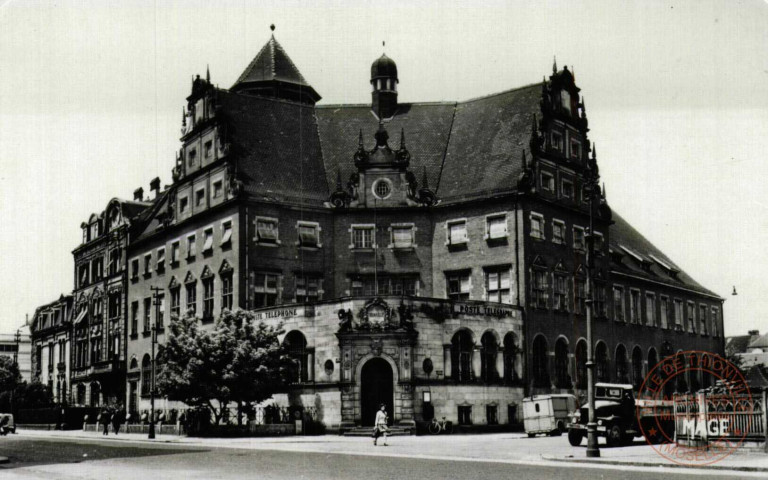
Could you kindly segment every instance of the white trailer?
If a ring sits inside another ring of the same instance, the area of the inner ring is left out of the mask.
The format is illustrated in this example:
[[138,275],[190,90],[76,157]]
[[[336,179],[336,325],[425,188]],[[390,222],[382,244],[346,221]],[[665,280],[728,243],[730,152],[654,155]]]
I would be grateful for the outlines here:
[[537,434],[552,434],[559,435],[566,431],[569,413],[578,409],[578,401],[574,395],[566,394],[553,394],[549,395],[537,395],[523,399],[523,413],[525,430],[529,437],[533,437]]

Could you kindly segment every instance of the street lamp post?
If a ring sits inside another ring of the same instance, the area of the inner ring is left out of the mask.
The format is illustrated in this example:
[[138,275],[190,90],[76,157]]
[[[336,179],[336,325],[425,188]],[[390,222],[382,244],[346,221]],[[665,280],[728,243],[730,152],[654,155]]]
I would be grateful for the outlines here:
[[157,333],[156,324],[159,313],[160,303],[160,299],[159,294],[163,289],[159,287],[151,287],[153,298],[153,303],[155,306],[155,319],[152,324],[151,329],[151,367],[150,390],[150,418],[148,439],[155,439],[155,364],[155,347],[157,340]]
[[586,456],[592,458],[600,457],[596,427],[595,412],[594,369],[595,369],[593,341],[593,316],[594,294],[592,271],[594,267],[594,208],[595,200],[600,196],[598,183],[599,179],[595,151],[593,150],[592,160],[587,162],[587,167],[585,173],[585,192],[588,196],[589,222],[589,230],[587,234],[587,244],[586,261],[587,265],[586,292],[587,356],[586,368],[587,373],[588,418],[587,427],[587,445]]

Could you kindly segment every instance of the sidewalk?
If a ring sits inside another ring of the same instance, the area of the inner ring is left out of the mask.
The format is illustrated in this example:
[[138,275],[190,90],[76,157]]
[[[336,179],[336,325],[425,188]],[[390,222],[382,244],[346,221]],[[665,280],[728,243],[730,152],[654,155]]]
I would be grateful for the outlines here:
[[[95,432],[19,430],[18,436],[50,438],[86,439],[92,441],[168,444],[194,446],[205,448],[226,448],[256,450],[272,450],[334,454],[347,454],[472,461],[483,461],[509,463],[544,463],[567,462],[582,465],[594,465],[654,468],[664,467],[686,469],[693,468],[676,464],[661,456],[650,446],[638,439],[633,446],[617,448],[605,448],[601,444],[601,459],[587,459],[585,446],[571,447],[565,437],[544,437],[528,438],[525,434],[511,433],[472,435],[422,436],[402,436],[389,438],[389,446],[374,447],[370,438],[331,435],[246,438],[205,438],[158,435],[155,440],[148,440],[145,434],[111,434],[107,437]],[[702,471],[717,471],[768,472],[768,454],[751,451],[739,451],[710,466],[694,467]]]

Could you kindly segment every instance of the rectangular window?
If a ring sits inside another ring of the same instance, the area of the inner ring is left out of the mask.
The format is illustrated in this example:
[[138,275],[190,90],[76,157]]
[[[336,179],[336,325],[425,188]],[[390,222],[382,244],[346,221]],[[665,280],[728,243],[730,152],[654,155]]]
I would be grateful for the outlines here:
[[163,273],[165,269],[165,249],[164,247],[157,249],[157,260],[156,269],[158,274]]
[[394,225],[392,228],[392,246],[396,249],[406,249],[414,247],[414,230],[412,225]]
[[553,235],[552,239],[553,243],[560,244],[565,244],[565,223],[561,221],[557,220],[553,220]]
[[561,185],[561,196],[565,198],[572,199],[574,194],[574,189],[573,182],[569,180],[562,180]]
[[109,275],[115,275],[119,271],[120,255],[120,250],[116,248],[111,250],[109,254]]
[[191,282],[186,285],[186,298],[187,302],[186,306],[187,310],[191,312],[192,315],[195,315],[197,311],[196,306],[196,282]]
[[204,291],[203,300],[203,320],[213,320],[214,302],[214,277],[211,276],[203,279],[202,282]]
[[196,238],[194,234],[187,236],[187,259],[194,258],[196,254]]
[[204,189],[200,189],[195,192],[195,205],[196,207],[200,207],[204,206],[205,202],[205,191]]
[[203,233],[203,237],[204,243],[202,249],[202,253],[206,253],[212,251],[213,247],[213,228],[206,228]]
[[471,281],[470,279],[471,275],[471,271],[465,271],[461,272],[452,272],[446,274],[447,288],[447,298],[455,300],[466,300],[470,299]]
[[541,308],[548,308],[549,286],[549,276],[548,272],[541,270],[534,270],[532,273],[533,277],[532,288],[532,302],[534,307]]
[[171,315],[177,318],[180,316],[180,287],[176,286],[176,287],[170,289],[171,303]]
[[507,237],[507,226],[506,215],[497,215],[493,216],[486,217],[486,238],[491,240],[496,239],[502,239]]
[[498,421],[497,406],[495,405],[486,405],[486,419],[488,425],[497,425]]
[[459,425],[471,425],[472,423],[471,414],[472,406],[458,406],[458,421]]
[[[377,294],[384,295],[399,295],[418,296],[418,292],[419,278],[411,275],[395,276],[380,274],[375,278],[371,276],[357,277],[351,280],[351,296],[372,296]],[[378,284],[378,291],[375,285]]]
[[223,194],[223,184],[222,180],[217,180],[212,183],[213,194],[213,198],[218,198],[222,196]]
[[692,302],[687,302],[687,331],[690,333],[696,333],[695,309],[695,304]]
[[630,322],[636,324],[640,323],[640,294],[639,290],[630,289]]
[[151,267],[152,259],[151,252],[150,254],[146,254],[144,257],[144,270],[143,272],[145,276],[147,276],[151,274],[152,269]]
[[604,248],[604,236],[599,232],[595,232],[593,237],[595,254],[600,255],[601,255]]
[[[89,282],[89,266],[86,264],[80,266],[79,270],[79,274],[80,286],[86,286]],[[136,259],[137,265],[136,269],[133,273],[132,278],[138,278],[138,262]]]
[[541,187],[543,191],[554,193],[555,191],[555,178],[551,173],[547,172],[541,172],[540,176],[541,180]]
[[488,270],[485,272],[486,276],[486,300],[492,302],[504,303],[508,304],[511,303],[511,283],[510,279],[511,277],[509,268],[503,268],[505,269],[492,270]]
[[232,220],[223,221],[221,226],[222,230],[221,245],[222,247],[230,244],[232,236]]
[[297,303],[315,303],[321,299],[321,289],[322,279],[317,276],[297,275],[296,280],[296,290],[295,295]]
[[297,227],[298,229],[299,245],[303,247],[316,248],[320,246],[319,231],[319,225],[315,223],[303,222],[299,222]]
[[266,218],[256,218],[256,241],[260,243],[271,244],[278,244],[278,222],[276,219]]
[[121,304],[122,302],[120,293],[114,293],[109,296],[108,314],[110,319],[116,319],[120,317],[121,313]]
[[660,298],[660,302],[661,328],[665,329],[669,328],[669,321],[668,323],[669,315],[669,308],[670,306],[668,297],[663,296]]
[[100,281],[102,279],[103,269],[103,258],[98,258],[93,261],[92,268],[93,269],[92,276],[94,282]]
[[714,306],[711,309],[711,330],[713,338],[719,336],[719,308]]
[[683,302],[679,299],[674,299],[674,310],[675,330],[683,330],[684,313],[683,308]]
[[158,295],[157,300],[159,305],[157,314],[156,325],[157,330],[162,330],[164,327],[165,303],[165,295],[162,293]]
[[573,226],[573,248],[576,250],[585,250],[585,231],[583,227],[577,226]]
[[656,326],[655,298],[655,294],[651,293],[646,293],[646,326]]
[[580,314],[586,313],[586,282],[584,278],[580,278],[576,277],[574,282],[575,296],[574,309],[575,307],[575,313]]
[[134,301],[131,305],[131,334],[135,336],[138,332],[138,327],[139,305],[139,301]]
[[581,158],[582,150],[581,142],[578,139],[572,138],[570,140],[570,158],[575,160],[579,160]]
[[539,214],[532,212],[530,218],[531,230],[530,234],[532,238],[543,240],[545,239],[544,226],[544,218]]
[[183,214],[187,213],[188,209],[188,197],[184,196],[179,198],[179,214]]
[[465,219],[464,220],[456,221],[447,222],[448,234],[448,245],[463,245],[468,242],[468,238]]
[[614,311],[615,321],[625,322],[624,292],[623,287],[613,286]]
[[210,158],[212,153],[212,142],[213,141],[209,140],[205,142],[204,147],[204,152],[205,158]]
[[369,249],[374,247],[374,226],[352,226],[352,244],[354,249]]
[[134,258],[131,262],[131,279],[134,280],[138,280],[139,276],[139,260]]
[[554,277],[554,309],[558,311],[568,311],[567,304],[567,277],[563,275],[557,275],[557,273]]
[[708,309],[706,305],[699,305],[699,326],[700,324],[699,333],[702,335],[707,335],[708,331],[707,326],[707,313]]
[[143,333],[147,334],[150,330],[151,313],[152,303],[152,299],[148,297],[144,299],[144,314],[143,329]]
[[553,150],[559,152],[563,152],[563,135],[559,132],[553,131],[551,137],[551,145]]
[[605,285],[596,282],[594,287],[595,289],[595,310],[597,318],[607,318],[606,299],[606,289]]
[[222,289],[222,310],[227,309],[232,311],[233,303],[233,277],[232,272],[221,273]]
[[193,148],[188,151],[188,164],[190,167],[195,166],[196,160],[196,156],[197,154],[196,149]]
[[278,303],[278,293],[279,275],[271,273],[263,273],[257,272],[254,276],[254,308],[274,306]]
[[173,264],[177,264],[179,262],[180,258],[180,241],[176,241],[172,243],[171,248],[172,252],[171,253],[171,261]]

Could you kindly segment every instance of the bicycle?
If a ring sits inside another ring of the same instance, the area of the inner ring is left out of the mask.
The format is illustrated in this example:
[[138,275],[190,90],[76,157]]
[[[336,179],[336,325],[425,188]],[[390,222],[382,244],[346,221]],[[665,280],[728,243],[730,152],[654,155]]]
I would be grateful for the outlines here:
[[442,417],[442,421],[439,421],[434,417],[428,427],[428,432],[434,435],[444,432],[449,435],[452,431],[452,422],[446,421],[446,417]]

